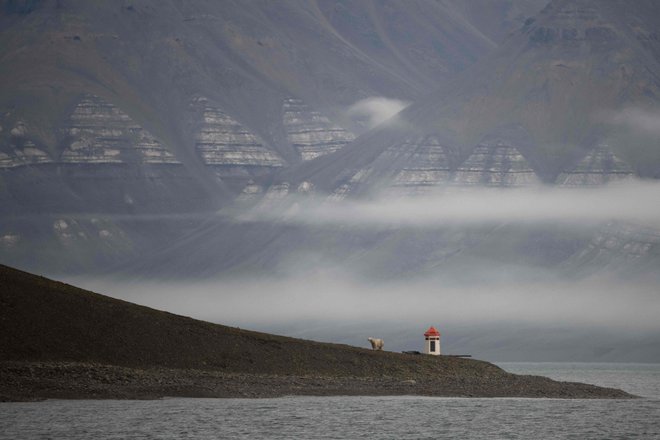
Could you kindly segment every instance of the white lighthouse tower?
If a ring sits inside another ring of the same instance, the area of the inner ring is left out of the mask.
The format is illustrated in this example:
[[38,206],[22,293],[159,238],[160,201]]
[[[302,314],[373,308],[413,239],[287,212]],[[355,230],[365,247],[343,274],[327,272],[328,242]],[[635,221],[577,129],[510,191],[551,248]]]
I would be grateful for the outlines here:
[[432,355],[441,355],[440,340],[440,332],[432,326],[424,333],[425,339],[424,353]]

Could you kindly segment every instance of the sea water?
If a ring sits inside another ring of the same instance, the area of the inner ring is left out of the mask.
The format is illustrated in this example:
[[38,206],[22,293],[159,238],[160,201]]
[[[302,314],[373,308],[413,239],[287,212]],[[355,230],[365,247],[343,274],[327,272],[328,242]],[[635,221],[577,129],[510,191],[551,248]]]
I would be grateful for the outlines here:
[[608,364],[502,363],[502,367],[509,371],[524,374],[540,374],[560,380],[585,382],[623,389],[644,398],[632,400],[579,400],[500,398],[359,397],[290,397],[267,399],[168,399],[152,401],[73,401],[57,400],[29,403],[0,403],[0,439],[11,439],[305,439],[431,439],[444,438],[467,439],[660,439],[660,364]]

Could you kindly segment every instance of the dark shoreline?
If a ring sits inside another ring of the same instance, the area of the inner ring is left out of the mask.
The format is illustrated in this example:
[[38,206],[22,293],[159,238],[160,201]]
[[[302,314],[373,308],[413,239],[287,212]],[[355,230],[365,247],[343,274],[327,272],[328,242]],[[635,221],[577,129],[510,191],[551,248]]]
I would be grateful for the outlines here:
[[132,368],[99,364],[60,362],[0,362],[0,401],[32,401],[48,399],[131,399],[140,400],[170,397],[263,398],[290,396],[400,396],[404,395],[446,397],[508,397],[586,399],[630,399],[636,397],[620,390],[579,383],[559,382],[541,376],[527,376],[504,373],[495,376],[471,377],[412,378],[403,380],[395,377],[339,377],[304,375],[252,374],[224,372],[209,370],[155,368]]

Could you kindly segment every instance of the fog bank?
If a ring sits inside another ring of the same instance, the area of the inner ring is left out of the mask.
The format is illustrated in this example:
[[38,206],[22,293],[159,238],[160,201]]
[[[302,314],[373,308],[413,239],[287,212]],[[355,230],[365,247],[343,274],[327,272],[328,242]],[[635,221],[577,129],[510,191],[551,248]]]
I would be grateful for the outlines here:
[[660,226],[660,184],[656,182],[631,181],[590,188],[533,187],[525,188],[464,188],[448,187],[426,196],[399,198],[383,196],[368,200],[347,200],[330,202],[324,197],[300,197],[281,210],[256,210],[240,216],[237,221],[265,220],[298,224],[355,225],[434,226],[450,223],[529,222],[578,222],[628,221],[653,226]]
[[[628,345],[644,340],[640,335],[660,335],[660,304],[655,285],[633,284],[601,277],[574,282],[560,280],[540,282],[516,282],[459,284],[446,280],[428,278],[404,282],[364,282],[335,272],[292,276],[287,278],[235,279],[194,283],[160,282],[129,283],[112,281],[73,280],[79,285],[119,298],[156,308],[217,323],[311,339],[365,346],[367,336],[385,337],[390,350],[416,350],[421,327],[437,325],[440,329],[451,352],[471,351],[502,360],[557,360],[576,359],[577,353],[584,352],[581,360],[589,360],[593,350],[605,344],[610,352],[622,354]],[[537,347],[540,343],[554,347],[550,358],[539,357]],[[507,347],[498,352],[497,346]]]

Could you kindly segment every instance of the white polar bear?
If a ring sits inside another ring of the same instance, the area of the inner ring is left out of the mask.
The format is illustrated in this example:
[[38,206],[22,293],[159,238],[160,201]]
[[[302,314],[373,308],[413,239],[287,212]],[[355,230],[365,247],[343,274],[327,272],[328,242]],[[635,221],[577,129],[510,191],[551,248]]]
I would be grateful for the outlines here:
[[377,350],[382,350],[384,345],[384,343],[383,339],[378,339],[370,337],[368,339],[372,346],[372,349]]

